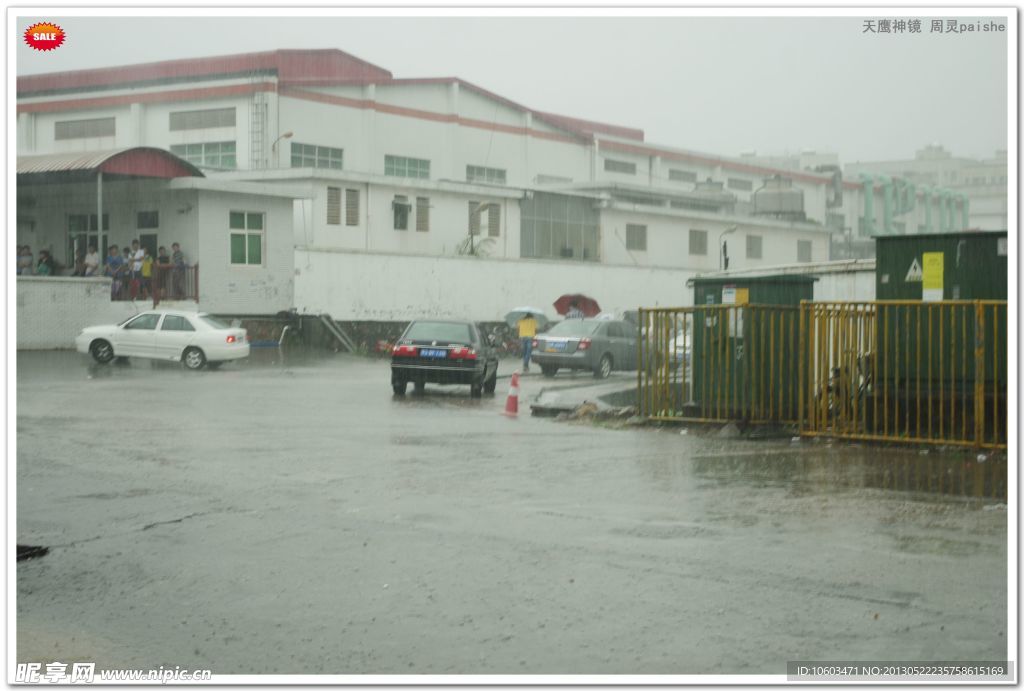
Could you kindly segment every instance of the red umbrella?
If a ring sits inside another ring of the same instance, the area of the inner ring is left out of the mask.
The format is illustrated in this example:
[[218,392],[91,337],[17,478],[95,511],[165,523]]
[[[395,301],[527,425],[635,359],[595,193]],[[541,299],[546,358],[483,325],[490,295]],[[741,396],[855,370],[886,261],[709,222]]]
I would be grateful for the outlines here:
[[593,317],[600,313],[601,309],[596,300],[587,296],[580,294],[565,294],[558,298],[553,305],[558,314],[565,316],[569,310],[571,305],[575,302],[579,310],[587,317]]

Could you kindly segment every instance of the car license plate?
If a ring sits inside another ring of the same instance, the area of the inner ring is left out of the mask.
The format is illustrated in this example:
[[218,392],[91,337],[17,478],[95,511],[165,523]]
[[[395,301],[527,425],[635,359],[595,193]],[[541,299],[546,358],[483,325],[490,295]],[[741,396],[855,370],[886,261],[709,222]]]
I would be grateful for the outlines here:
[[566,347],[566,342],[551,342],[548,344],[547,351],[564,351]]
[[419,353],[421,357],[428,358],[435,358],[437,359],[446,358],[447,354],[447,351],[442,349],[420,349]]

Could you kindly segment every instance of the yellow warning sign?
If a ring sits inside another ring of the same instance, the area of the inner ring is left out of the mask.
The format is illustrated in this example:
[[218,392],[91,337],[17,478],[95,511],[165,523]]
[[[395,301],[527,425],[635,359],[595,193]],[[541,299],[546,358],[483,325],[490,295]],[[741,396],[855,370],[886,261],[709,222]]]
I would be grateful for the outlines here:
[[922,277],[923,299],[927,301],[939,301],[943,300],[944,282],[944,254],[940,252],[927,252],[922,254]]
[[749,288],[737,288],[735,292],[735,304],[739,305],[748,304],[749,302]]

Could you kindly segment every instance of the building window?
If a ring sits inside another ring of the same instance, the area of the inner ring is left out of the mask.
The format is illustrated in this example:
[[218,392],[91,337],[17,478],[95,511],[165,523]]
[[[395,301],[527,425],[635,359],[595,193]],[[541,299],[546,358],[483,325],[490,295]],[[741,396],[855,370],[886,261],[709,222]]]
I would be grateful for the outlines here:
[[697,174],[694,172],[677,169],[669,169],[669,180],[680,182],[690,182],[695,183],[697,180]]
[[595,262],[600,260],[599,228],[600,212],[593,208],[592,200],[535,191],[532,199],[521,200],[521,210],[520,255],[525,258],[559,258]]
[[762,259],[762,240],[761,236],[753,235],[746,235],[746,258],[751,259]]
[[264,214],[259,212],[231,211],[229,215],[230,239],[230,264],[235,265],[255,265],[259,266],[263,264],[264,226]]
[[55,123],[55,139],[59,140],[114,136],[116,130],[115,117],[68,121],[59,121]]
[[736,178],[727,178],[727,186],[731,189],[746,191],[751,191],[753,186],[752,181]]
[[544,174],[538,174],[535,178],[535,182],[539,184],[552,184],[569,183],[574,182],[572,178],[560,176]]
[[429,198],[417,197],[416,202],[416,231],[421,232],[428,232],[430,229],[430,202]]
[[797,240],[797,255],[798,253],[797,262],[811,262],[812,248],[812,242],[808,240]]
[[291,143],[291,168],[318,168],[343,169],[343,149],[297,143]]
[[645,225],[631,224],[626,224],[626,246],[627,250],[646,251],[647,247],[646,236],[647,228]]
[[333,187],[327,187],[327,216],[326,221],[328,225],[341,225],[341,188]]
[[411,207],[406,196],[400,195],[396,195],[392,203],[393,213],[393,226],[395,230],[404,231],[408,230],[408,224]]
[[169,127],[170,131],[201,129],[220,127],[234,127],[236,123],[236,108],[227,108],[189,111],[171,112],[169,116]]
[[629,174],[636,174],[636,164],[631,162],[622,161],[606,158],[604,161],[604,168],[606,171]]
[[500,222],[501,206],[497,203],[492,202],[488,206],[488,237],[496,237],[500,236]]
[[212,168],[233,169],[237,167],[236,160],[236,146],[234,141],[227,141],[223,142],[212,142],[191,144],[171,145],[170,152],[197,166]]
[[155,229],[159,227],[159,217],[157,211],[137,212],[137,229]]
[[506,171],[502,169],[490,168],[479,166],[466,165],[466,176],[467,182],[479,182],[498,185],[506,185]]
[[707,255],[707,248],[708,232],[704,230],[695,230],[691,229],[689,232],[689,255]]
[[390,176],[430,179],[430,161],[426,160],[411,158],[389,155],[385,155],[385,175]]
[[[85,214],[74,214],[68,216],[68,227],[71,232],[96,232],[98,231],[96,214],[92,214],[87,217]],[[103,231],[109,230],[109,214],[103,213]]]
[[345,194],[345,199],[346,203],[345,210],[346,226],[359,226],[359,189],[346,189]]

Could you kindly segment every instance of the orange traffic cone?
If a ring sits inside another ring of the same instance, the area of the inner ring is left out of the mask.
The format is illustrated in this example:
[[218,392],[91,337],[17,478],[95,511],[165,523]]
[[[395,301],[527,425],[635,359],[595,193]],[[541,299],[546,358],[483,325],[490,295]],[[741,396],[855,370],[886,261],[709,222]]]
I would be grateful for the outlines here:
[[514,372],[512,376],[510,387],[505,407],[504,414],[508,416],[517,416],[518,412],[519,378],[519,372]]

